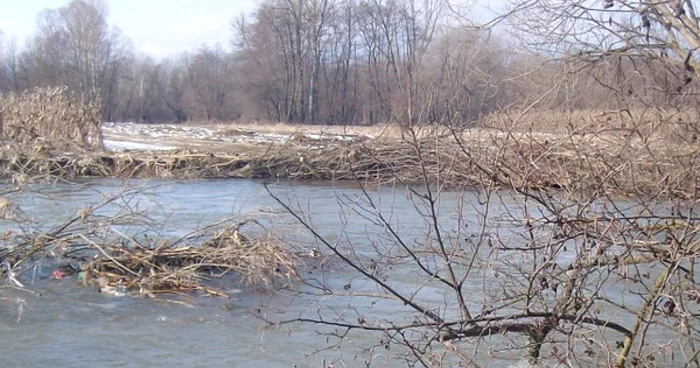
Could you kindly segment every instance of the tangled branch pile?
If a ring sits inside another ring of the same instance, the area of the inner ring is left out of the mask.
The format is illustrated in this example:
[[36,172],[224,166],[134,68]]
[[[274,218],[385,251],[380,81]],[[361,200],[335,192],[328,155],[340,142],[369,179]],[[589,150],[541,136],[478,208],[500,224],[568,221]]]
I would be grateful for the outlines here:
[[101,106],[100,102],[85,102],[65,87],[39,88],[33,91],[20,94],[9,93],[0,95],[0,137],[5,141],[10,141],[25,147],[33,147],[39,150],[46,146],[53,147],[92,149],[102,149],[102,143],[101,122],[102,124]]
[[213,296],[227,296],[224,292],[202,284],[201,280],[213,277],[220,278],[231,271],[244,282],[250,285],[270,285],[278,279],[295,279],[298,260],[296,256],[285,248],[280,240],[268,235],[250,240],[239,233],[240,223],[226,228],[204,243],[185,246],[177,246],[167,242],[160,244],[143,244],[133,239],[129,246],[111,244],[102,246],[93,243],[87,247],[94,251],[99,251],[97,257],[80,268],[87,278],[98,280],[101,290],[120,290],[148,295],[197,290]]
[[246,173],[238,172],[253,158],[243,155],[220,153],[210,153],[181,150],[164,153],[147,152],[143,151],[139,152],[113,153],[100,151],[88,152],[80,152],[59,150],[37,151],[18,150],[6,147],[0,150],[0,177],[9,178],[25,177],[38,179],[43,178],[88,178],[92,177],[123,178],[204,178],[247,177]]
[[[140,295],[153,296],[157,294],[199,291],[209,295],[226,297],[226,293],[207,285],[204,281],[231,275],[235,280],[249,285],[270,286],[281,280],[292,280],[297,278],[296,268],[301,264],[301,258],[292,246],[271,235],[270,231],[257,231],[252,228],[247,236],[241,233],[241,228],[248,224],[259,224],[256,220],[237,221],[233,219],[203,228],[176,240],[153,235],[152,226],[146,215],[131,211],[126,206],[115,215],[105,216],[96,213],[107,208],[125,194],[109,198],[100,205],[83,209],[74,217],[49,232],[21,232],[6,231],[2,242],[9,245],[0,249],[0,262],[3,266],[4,277],[22,287],[20,277],[24,271],[31,270],[33,264],[55,258],[56,263],[64,263],[53,275],[59,277],[76,274],[86,285],[97,284],[102,292],[120,295]],[[119,229],[119,224],[128,221],[134,226],[127,235]],[[19,223],[27,223],[17,216]]]
[[[22,183],[27,178],[129,177],[188,178],[215,178],[236,177],[305,180],[345,180],[367,182],[385,182],[396,181],[406,184],[438,184],[453,188],[474,186],[486,182],[506,183],[516,187],[559,188],[628,193],[663,193],[668,196],[688,197],[694,192],[698,178],[698,146],[694,141],[700,134],[697,117],[691,110],[665,114],[659,111],[628,110],[611,113],[584,111],[568,114],[534,110],[514,117],[505,113],[490,116],[481,123],[497,129],[452,130],[438,127],[418,127],[404,131],[401,138],[338,142],[301,142],[293,138],[284,144],[271,144],[267,150],[239,148],[239,152],[201,152],[185,149],[163,152],[136,152],[114,153],[90,149],[101,147],[99,106],[82,102],[64,88],[38,90],[22,95],[0,95],[0,110],[3,118],[2,137],[13,142],[0,148],[0,176]],[[598,180],[612,172],[615,176],[610,180]]]
[[[663,193],[667,196],[689,197],[699,179],[698,145],[691,143],[675,144],[641,135],[637,138],[602,133],[594,135],[529,133],[483,129],[461,130],[428,128],[422,132],[414,132],[399,139],[343,143],[313,147],[290,143],[272,146],[263,153],[256,151],[232,153],[218,152],[202,152],[186,149],[164,152],[127,152],[123,153],[89,152],[80,153],[52,150],[48,152],[18,151],[7,148],[0,150],[0,165],[3,177],[57,177],[72,178],[83,177],[212,178],[268,178],[298,180],[344,180],[376,183],[397,181],[406,184],[436,184],[454,188],[464,188],[487,182],[507,183],[516,187],[555,188],[574,188],[580,190],[625,193]],[[609,180],[598,180],[612,173],[614,177]]]
[[473,143],[480,139],[471,135],[455,135],[460,152],[478,166],[481,172],[486,173],[485,177],[511,188],[533,189],[544,188],[566,189],[573,193],[622,194],[688,198],[693,196],[700,181],[699,145],[691,144],[671,144],[667,141],[644,138],[635,139],[603,134],[581,136],[576,134],[548,135],[533,133],[516,133],[512,132],[492,132],[480,143]]
[[382,181],[397,180],[406,184],[443,185],[450,188],[464,188],[491,182],[509,187],[569,189],[580,192],[619,193],[654,193],[669,197],[692,197],[700,180],[700,147],[694,144],[671,144],[667,141],[651,139],[644,135],[639,138],[631,139],[613,134],[601,134],[586,136],[575,134],[543,134],[479,129],[473,130],[436,129],[406,135],[401,141],[375,142],[336,147],[325,150],[310,150],[303,152],[284,152],[272,156],[260,165],[268,176],[278,176],[295,179],[316,179]]

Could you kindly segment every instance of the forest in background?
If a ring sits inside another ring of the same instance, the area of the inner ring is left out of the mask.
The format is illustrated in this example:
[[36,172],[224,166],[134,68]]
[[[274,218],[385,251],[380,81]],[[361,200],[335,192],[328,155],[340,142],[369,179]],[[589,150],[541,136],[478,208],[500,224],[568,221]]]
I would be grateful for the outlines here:
[[[649,23],[652,15],[633,14],[627,18],[603,17],[591,23],[602,29],[589,28],[585,37],[565,24],[580,15],[563,13],[566,1],[503,2],[503,14],[479,24],[473,22],[467,2],[457,6],[444,0],[264,0],[249,17],[231,14],[231,47],[204,47],[160,60],[138,53],[117,27],[108,24],[108,3],[98,0],[75,0],[60,8],[45,10],[38,15],[35,34],[19,48],[16,41],[0,39],[0,92],[19,92],[39,87],[64,85],[89,100],[101,99],[105,121],[173,122],[196,121],[269,121],[291,123],[352,125],[396,122],[404,124],[431,123],[468,124],[493,112],[519,110],[534,107],[564,111],[587,109],[624,109],[632,105],[680,109],[693,104],[695,93],[694,70],[689,65],[695,58],[676,53],[648,38],[666,25]],[[613,1],[582,1],[580,5],[595,6],[601,11],[612,8]],[[609,28],[621,27],[633,35],[614,31],[625,43],[609,38]],[[632,40],[636,42],[645,38],[649,47],[623,49]],[[693,49],[681,39],[680,50]],[[585,22],[585,11],[578,20]]]

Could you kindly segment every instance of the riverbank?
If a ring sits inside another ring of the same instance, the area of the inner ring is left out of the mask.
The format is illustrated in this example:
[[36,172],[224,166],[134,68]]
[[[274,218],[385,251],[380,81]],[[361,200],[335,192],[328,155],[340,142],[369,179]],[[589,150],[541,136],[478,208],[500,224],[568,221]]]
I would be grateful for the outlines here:
[[[305,127],[296,130],[262,127],[257,131],[247,128],[224,126],[209,127],[195,126],[124,124],[107,123],[103,129],[105,150],[57,149],[46,143],[30,148],[6,142],[0,150],[0,168],[5,178],[95,178],[254,178],[292,180],[371,181],[386,182],[396,180],[406,183],[425,182],[420,168],[421,160],[433,170],[436,166],[450,171],[440,163],[453,160],[454,149],[444,151],[436,146],[425,152],[423,158],[416,155],[416,144],[426,148],[436,144],[424,136],[412,142],[389,128],[368,128],[362,130],[376,134],[360,133],[357,128],[344,131],[319,127],[312,131]],[[451,185],[474,184],[474,179],[470,173],[451,170]]]
[[107,150],[61,149],[42,141],[32,147],[5,142],[0,150],[0,172],[4,178],[19,182],[57,178],[247,178],[286,180],[354,181],[366,183],[438,184],[455,190],[487,183],[512,189],[568,189],[576,191],[596,190],[621,194],[660,193],[669,197],[691,197],[698,181],[697,146],[689,143],[670,143],[663,140],[651,141],[612,133],[600,134],[530,133],[481,128],[459,130],[429,126],[402,130],[384,127],[326,131],[327,127],[301,127],[296,130],[263,127],[257,132],[253,127],[150,125],[128,124],[106,124],[103,130]]

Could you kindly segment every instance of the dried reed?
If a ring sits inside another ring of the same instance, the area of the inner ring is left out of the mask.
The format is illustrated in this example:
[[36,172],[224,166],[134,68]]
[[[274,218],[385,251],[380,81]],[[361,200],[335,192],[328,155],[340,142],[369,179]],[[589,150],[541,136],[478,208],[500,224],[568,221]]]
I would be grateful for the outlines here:
[[674,143],[695,143],[700,136],[700,111],[693,108],[660,110],[662,109],[631,109],[610,110],[584,109],[568,111],[552,109],[533,109],[525,111],[518,110],[495,113],[483,118],[476,124],[481,127],[494,128],[503,131],[508,131],[566,135],[570,134],[615,136],[630,139],[646,139]]
[[9,93],[0,95],[0,136],[3,140],[18,143],[25,147],[41,147],[49,145],[55,147],[89,149],[102,149],[101,122],[101,104],[97,102],[85,102],[65,87],[55,87],[53,88],[39,88],[19,94]]

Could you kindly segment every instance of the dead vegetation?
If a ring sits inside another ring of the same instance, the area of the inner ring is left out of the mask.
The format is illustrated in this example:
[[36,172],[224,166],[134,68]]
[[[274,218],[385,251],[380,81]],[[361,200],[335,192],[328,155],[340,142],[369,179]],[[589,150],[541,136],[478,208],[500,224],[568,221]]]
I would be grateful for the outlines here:
[[[698,116],[694,110],[667,112],[656,110],[587,111],[561,112],[534,109],[517,112],[504,112],[485,117],[472,129],[450,129],[438,126],[415,127],[402,132],[390,127],[377,128],[373,131],[351,130],[358,134],[375,133],[376,139],[310,139],[309,130],[295,130],[290,139],[282,143],[230,145],[225,151],[183,149],[159,152],[131,151],[118,153],[92,149],[101,145],[99,106],[92,104],[83,104],[63,88],[37,90],[21,95],[0,96],[4,120],[3,138],[5,143],[0,151],[0,176],[20,184],[33,180],[94,177],[143,178],[262,178],[298,180],[344,180],[366,182],[385,182],[396,181],[406,184],[424,184],[427,177],[432,183],[454,188],[475,186],[485,181],[510,182],[510,178],[523,178],[515,186],[574,188],[622,193],[652,192],[672,196],[687,197],[696,189]],[[605,187],[587,188],[588,184],[600,182],[597,177],[608,172],[615,167],[615,180],[605,181]],[[483,166],[485,162],[500,165],[498,170]]]
[[85,281],[96,280],[102,292],[109,290],[140,295],[153,296],[157,294],[199,291],[211,296],[227,297],[226,292],[204,285],[201,280],[222,277],[231,272],[246,285],[256,285],[269,286],[280,280],[297,280],[296,269],[300,260],[295,254],[289,251],[281,241],[268,234],[259,238],[249,239],[239,233],[241,224],[235,224],[220,231],[209,239],[199,244],[180,246],[164,241],[159,244],[147,244],[131,239],[132,243],[128,247],[121,244],[101,247],[96,244],[88,244],[89,249],[100,252],[97,257],[81,267],[80,271],[85,273]]
[[[509,182],[509,177],[523,179],[512,184],[520,187],[527,186],[597,190],[617,193],[660,192],[669,197],[688,197],[693,193],[697,179],[697,145],[690,143],[676,143],[666,140],[644,138],[634,139],[616,134],[585,135],[574,133],[558,134],[478,129],[474,130],[453,130],[437,127],[426,127],[419,132],[394,140],[375,140],[360,142],[343,142],[314,146],[293,141],[283,144],[271,144],[265,149],[242,149],[238,152],[205,152],[188,149],[160,152],[137,151],[118,153],[100,151],[22,150],[7,144],[0,152],[0,165],[2,176],[20,183],[32,179],[101,177],[134,178],[251,178],[297,180],[333,180],[383,183],[396,181],[406,184],[425,184],[426,175],[434,183],[455,189],[473,186],[495,179],[492,175],[500,175],[498,182]],[[593,188],[589,186],[598,182],[597,177],[608,173],[615,167],[615,178],[605,182],[605,187]],[[487,166],[499,164],[498,171]],[[486,165],[482,170],[475,165]],[[494,172],[490,177],[483,172]],[[550,176],[555,170],[559,175]]]
[[101,126],[102,120],[100,103],[91,103],[85,102],[72,92],[68,91],[67,86],[37,89],[20,94],[9,93],[0,95],[0,136],[4,140],[16,143],[24,147],[43,151],[48,146],[75,149],[97,149],[102,148],[102,141]]
[[599,109],[580,109],[568,111],[553,109],[532,109],[505,111],[492,114],[479,121],[477,125],[486,128],[491,128],[503,131],[525,132],[552,135],[575,135],[600,136],[628,140],[638,140],[643,139],[666,143],[683,144],[695,143],[700,136],[700,116],[698,110],[694,108],[672,108],[666,109],[649,108]]
[[[207,280],[230,277],[233,282],[252,286],[271,287],[280,282],[297,280],[297,268],[303,264],[303,253],[290,244],[284,243],[255,219],[232,218],[202,228],[177,239],[160,236],[153,228],[164,224],[153,224],[146,213],[138,213],[125,206],[117,206],[124,198],[139,195],[138,189],[108,197],[100,204],[82,209],[72,218],[51,230],[22,232],[9,230],[4,233],[4,241],[7,245],[0,253],[5,279],[23,287],[20,276],[38,263],[44,262],[50,267],[57,265],[54,277],[59,278],[75,275],[86,286],[97,286],[101,292],[118,296],[124,295],[154,297],[160,294],[178,294],[196,291],[212,296],[228,297],[227,293],[208,284]],[[131,224],[131,229],[126,233],[118,225],[127,221]],[[118,212],[108,216],[99,213],[114,210]],[[16,217],[16,221],[26,224],[27,220]]]
[[215,124],[204,122],[188,122],[187,125],[202,127],[207,127],[220,130],[225,133],[234,134],[266,133],[292,135],[296,133],[304,134],[337,135],[369,136],[378,138],[395,139],[400,138],[401,134],[401,130],[399,126],[392,124],[378,124],[369,126],[349,125],[319,125],[275,123],[267,121],[242,122],[237,121],[224,124],[219,123]]

